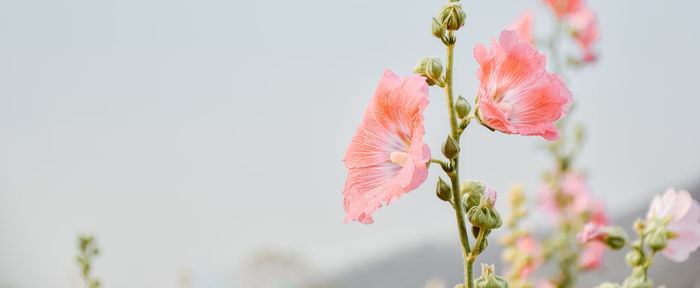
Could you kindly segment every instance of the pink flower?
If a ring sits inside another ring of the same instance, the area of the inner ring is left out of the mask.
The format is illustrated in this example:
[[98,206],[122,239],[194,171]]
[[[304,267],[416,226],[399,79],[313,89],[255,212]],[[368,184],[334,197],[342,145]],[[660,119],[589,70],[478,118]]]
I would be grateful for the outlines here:
[[549,281],[548,281],[543,280],[539,281],[535,287],[538,288],[556,288],[556,287],[553,283]]
[[606,245],[602,242],[591,242],[586,245],[583,250],[579,256],[578,262],[579,266],[585,270],[591,270],[599,268],[602,264],[603,255],[606,250]]
[[538,135],[550,141],[558,139],[559,135],[554,123],[569,111],[572,101],[572,94],[564,85],[560,76],[546,72],[546,57],[537,52],[530,43],[519,41],[516,31],[502,31],[498,44],[493,38],[490,52],[484,45],[478,44],[474,50],[474,56],[480,65],[476,75],[481,82],[479,89],[478,96],[477,116],[483,125],[505,133],[527,135]]
[[544,0],[544,2],[548,3],[558,17],[561,18],[565,16],[576,12],[581,9],[582,9],[583,5],[583,0]]
[[596,241],[604,241],[605,233],[604,226],[593,223],[588,223],[584,225],[584,226],[581,232],[577,236],[577,238],[580,243],[584,243]]
[[532,44],[534,43],[534,39],[532,31],[532,25],[534,17],[534,13],[531,11],[527,11],[522,14],[518,20],[509,27],[509,30],[513,30],[517,32],[520,41],[527,42]]
[[516,245],[519,252],[526,256],[529,260],[526,264],[522,266],[519,272],[521,278],[526,278],[530,275],[538,268],[542,265],[543,261],[542,256],[540,252],[540,247],[534,239],[531,236],[528,235],[521,237],[517,240]]
[[418,187],[427,177],[428,172],[426,164],[430,159],[430,150],[422,140],[424,133],[424,125],[423,112],[428,104],[428,87],[424,77],[418,76],[400,77],[386,70],[365,112],[363,119],[354,135],[343,160],[349,170],[343,194],[345,195],[344,204],[347,215],[345,222],[356,220],[364,224],[373,223],[372,213],[381,207],[383,202],[389,203],[397,199],[403,194]]
[[[568,172],[563,175],[560,179],[560,185],[561,191],[564,197],[565,206],[563,208],[557,198],[554,190],[549,183],[543,185],[540,191],[540,204],[544,210],[557,219],[563,216],[567,218],[577,215],[590,209],[596,208],[590,194],[589,189],[584,176],[576,173]],[[602,205],[602,203],[597,204]]]
[[595,14],[593,11],[588,8],[582,8],[568,17],[567,20],[573,31],[575,39],[582,49],[584,54],[583,61],[586,62],[590,62],[595,61],[597,57],[592,51],[592,46],[599,37],[599,30]]
[[666,248],[661,252],[669,259],[676,262],[682,262],[688,259],[689,255],[700,247],[700,207],[697,201],[693,199],[687,191],[681,190],[677,192],[674,188],[669,188],[662,196],[656,195],[651,204],[647,214],[647,220],[654,219],[665,219],[670,221],[666,228],[677,236],[669,239]]

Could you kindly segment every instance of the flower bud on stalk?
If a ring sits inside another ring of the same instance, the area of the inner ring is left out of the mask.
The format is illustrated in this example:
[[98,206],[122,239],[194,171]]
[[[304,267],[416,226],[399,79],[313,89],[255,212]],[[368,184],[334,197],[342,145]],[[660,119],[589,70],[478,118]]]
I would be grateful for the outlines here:
[[643,265],[645,260],[643,255],[641,251],[635,248],[626,254],[625,259],[626,261],[630,267],[634,267]]
[[508,288],[509,284],[507,280],[503,277],[498,276],[494,274],[495,267],[492,265],[486,265],[482,264],[482,274],[479,278],[474,280],[475,287],[480,288]]
[[458,143],[453,137],[448,135],[448,136],[445,142],[443,143],[442,148],[442,154],[446,157],[451,160],[456,158],[460,152],[460,148]]
[[624,282],[622,287],[629,288],[653,288],[653,282],[646,277],[645,267],[635,267],[632,273]]
[[455,108],[456,112],[458,118],[462,119],[466,118],[469,114],[471,110],[471,106],[465,98],[464,98],[460,95],[457,100],[455,104]]
[[663,250],[667,246],[668,240],[668,234],[666,230],[662,228],[658,229],[657,229],[649,235],[646,236],[645,239],[648,247],[655,251]]
[[618,227],[605,227],[605,235],[603,240],[606,245],[611,249],[616,250],[623,248],[626,244],[627,240],[627,236],[625,232],[622,228]]
[[438,57],[431,56],[425,57],[419,59],[417,64],[414,68],[413,72],[425,77],[426,77],[426,81],[430,86],[437,85],[442,87],[444,85],[442,80],[442,76],[443,66],[440,59]]
[[460,4],[458,0],[450,0],[450,2],[444,5],[440,11],[438,16],[438,20],[444,29],[450,30],[452,31],[457,30],[465,24],[466,14],[462,8],[461,2]]
[[451,189],[449,185],[443,180],[439,177],[439,178],[436,189],[436,193],[439,199],[450,202],[451,197]]
[[467,214],[469,221],[475,226],[485,229],[494,229],[500,227],[502,223],[501,217],[494,207],[496,196],[495,190],[489,188],[485,192],[484,197],[481,197],[480,204],[477,206],[470,208]]
[[440,39],[444,38],[445,30],[442,26],[438,21],[437,19],[433,17],[432,19],[433,21],[432,22],[431,31],[434,36]]

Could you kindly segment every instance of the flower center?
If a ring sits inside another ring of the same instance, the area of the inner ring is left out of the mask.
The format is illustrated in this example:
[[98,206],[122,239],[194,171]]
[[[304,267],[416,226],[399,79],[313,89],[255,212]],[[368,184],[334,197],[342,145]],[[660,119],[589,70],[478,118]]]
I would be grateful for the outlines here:
[[403,166],[406,162],[409,155],[408,154],[408,153],[400,151],[396,151],[398,152],[392,152],[390,155],[390,161],[400,166]]

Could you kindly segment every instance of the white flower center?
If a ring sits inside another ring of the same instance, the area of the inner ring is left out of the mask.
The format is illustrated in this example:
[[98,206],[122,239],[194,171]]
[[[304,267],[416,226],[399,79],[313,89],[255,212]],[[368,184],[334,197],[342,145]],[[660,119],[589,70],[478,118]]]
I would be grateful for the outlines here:
[[390,161],[400,166],[403,166],[406,162],[409,155],[408,154],[408,153],[400,151],[396,151],[398,152],[392,152],[390,155]]

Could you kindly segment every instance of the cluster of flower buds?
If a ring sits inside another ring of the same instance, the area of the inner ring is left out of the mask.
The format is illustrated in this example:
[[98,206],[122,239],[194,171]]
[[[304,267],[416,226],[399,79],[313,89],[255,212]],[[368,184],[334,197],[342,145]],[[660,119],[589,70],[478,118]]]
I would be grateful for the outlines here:
[[446,45],[453,45],[456,40],[452,32],[464,26],[466,19],[466,15],[459,0],[451,0],[441,8],[437,18],[432,18],[432,22],[431,31],[433,35],[441,40]]
[[414,68],[413,72],[422,76],[426,78],[426,82],[431,86],[437,85],[441,87],[444,87],[443,65],[439,57],[430,56],[428,57],[424,57],[419,59],[417,64]]
[[594,223],[589,223],[584,226],[582,231],[578,234],[578,238],[579,242],[584,243],[592,241],[600,241],[613,250],[618,250],[622,248],[626,245],[627,241],[627,234],[622,228],[614,226],[604,226],[598,225]]

